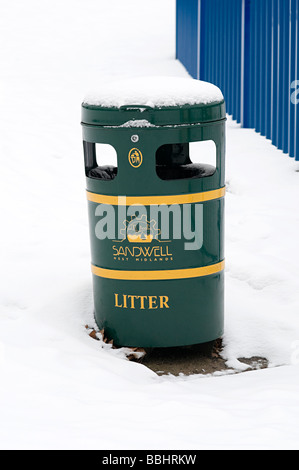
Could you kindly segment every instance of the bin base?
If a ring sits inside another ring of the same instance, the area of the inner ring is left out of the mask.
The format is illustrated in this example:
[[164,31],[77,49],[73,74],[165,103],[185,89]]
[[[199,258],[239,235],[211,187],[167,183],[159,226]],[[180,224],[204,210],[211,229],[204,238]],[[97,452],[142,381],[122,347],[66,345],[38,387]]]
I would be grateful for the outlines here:
[[216,274],[204,277],[180,280],[148,281],[112,280],[94,276],[95,319],[99,328],[105,330],[105,334],[108,338],[113,339],[115,345],[121,347],[162,348],[195,345],[214,341],[223,335],[224,323],[224,271]]

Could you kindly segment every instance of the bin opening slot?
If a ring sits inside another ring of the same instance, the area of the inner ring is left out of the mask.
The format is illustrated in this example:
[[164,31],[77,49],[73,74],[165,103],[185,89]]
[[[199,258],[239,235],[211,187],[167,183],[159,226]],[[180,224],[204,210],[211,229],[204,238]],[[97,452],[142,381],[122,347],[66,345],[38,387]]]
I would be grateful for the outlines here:
[[163,180],[191,179],[206,178],[215,174],[217,165],[217,153],[215,141],[201,141],[199,142],[172,144],[166,144],[160,147],[156,153],[156,167],[157,175]]
[[113,180],[117,176],[118,168],[117,154],[115,148],[109,144],[100,144],[96,143],[83,142],[84,147],[85,165],[86,176],[90,178],[99,179],[106,181]]

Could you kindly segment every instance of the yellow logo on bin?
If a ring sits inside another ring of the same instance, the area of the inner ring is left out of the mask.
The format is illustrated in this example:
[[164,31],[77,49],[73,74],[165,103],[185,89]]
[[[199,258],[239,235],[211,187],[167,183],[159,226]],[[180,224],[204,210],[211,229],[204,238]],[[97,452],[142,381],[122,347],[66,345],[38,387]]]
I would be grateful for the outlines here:
[[130,243],[151,243],[155,240],[159,241],[159,237],[161,230],[157,228],[157,222],[154,220],[148,221],[146,216],[144,215],[140,217],[131,217],[131,220],[125,220],[123,224],[124,224],[125,228],[119,231]]
[[142,165],[143,161],[143,157],[142,153],[139,149],[135,148],[134,148],[130,150],[128,158],[129,158],[129,162],[132,167],[136,169],[140,167]]

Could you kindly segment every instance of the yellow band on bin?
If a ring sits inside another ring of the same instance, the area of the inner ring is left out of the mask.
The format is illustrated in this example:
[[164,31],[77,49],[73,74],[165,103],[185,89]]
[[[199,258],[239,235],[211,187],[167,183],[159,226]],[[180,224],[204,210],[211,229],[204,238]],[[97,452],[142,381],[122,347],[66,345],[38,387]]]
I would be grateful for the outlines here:
[[112,196],[97,194],[87,191],[87,199],[91,202],[116,206],[122,206],[141,205],[146,206],[155,205],[190,204],[204,202],[219,199],[224,197],[227,189],[224,187],[216,190],[204,192],[179,195],[141,196],[134,197],[128,196]]
[[213,265],[196,268],[172,270],[146,271],[133,271],[113,270],[101,268],[92,265],[92,273],[97,276],[108,279],[121,280],[143,281],[158,280],[165,280],[186,279],[207,276],[219,273],[225,269],[225,261]]

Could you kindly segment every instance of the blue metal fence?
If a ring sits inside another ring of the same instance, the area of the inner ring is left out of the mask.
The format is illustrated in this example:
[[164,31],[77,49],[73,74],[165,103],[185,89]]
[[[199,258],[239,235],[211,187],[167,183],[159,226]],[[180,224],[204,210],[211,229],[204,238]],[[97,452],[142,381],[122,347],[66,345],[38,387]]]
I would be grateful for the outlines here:
[[280,149],[299,160],[299,75],[299,0],[177,0],[177,58],[182,62],[193,77],[213,83],[220,87],[225,96],[228,113],[245,127],[255,129],[270,140]]

